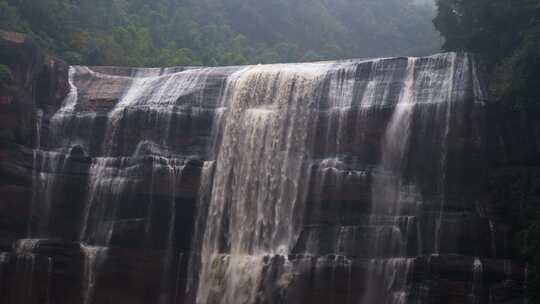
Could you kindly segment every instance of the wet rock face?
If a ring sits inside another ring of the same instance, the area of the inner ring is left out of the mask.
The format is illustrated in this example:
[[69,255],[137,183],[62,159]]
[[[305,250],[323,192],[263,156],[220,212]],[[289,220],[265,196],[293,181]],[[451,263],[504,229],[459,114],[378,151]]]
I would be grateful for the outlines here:
[[137,69],[106,67],[67,67],[59,61],[44,56],[24,37],[2,32],[0,52],[6,53],[16,80],[2,89],[2,111],[12,135],[1,148],[1,163],[0,250],[0,303],[200,303],[240,304],[261,303],[366,303],[522,303],[524,284],[524,267],[515,261],[508,243],[507,227],[497,221],[483,192],[484,180],[492,165],[486,151],[500,150],[492,144],[487,122],[490,113],[472,55],[443,54],[422,58],[399,58],[303,64],[210,68]]
[[[79,269],[77,265],[78,257],[78,244],[69,245],[63,241],[51,241],[34,253],[28,254],[21,252],[17,253],[15,249],[18,239],[26,238],[33,192],[33,150],[39,138],[35,128],[44,113],[56,111],[70,89],[67,79],[68,66],[60,60],[48,56],[39,50],[29,38],[22,34],[0,31],[0,63],[9,66],[13,76],[11,81],[0,83],[0,198],[0,255],[0,303],[45,303],[48,294],[57,289],[67,303],[72,303],[79,297],[76,293]],[[55,270],[54,275],[59,284],[48,289],[53,265]],[[55,256],[54,266],[50,257]],[[63,229],[70,229],[65,224]]]
[[27,36],[17,33],[0,31],[0,63],[10,67],[13,80],[0,84],[0,147],[0,178],[1,182],[0,194],[3,198],[0,204],[0,230],[4,237],[0,246],[7,248],[12,247],[9,240],[24,237],[27,224],[27,216],[32,194],[32,151],[38,140],[36,125],[44,111],[52,112],[56,111],[69,91],[69,85],[67,81],[67,74],[68,66],[60,60],[45,56]]

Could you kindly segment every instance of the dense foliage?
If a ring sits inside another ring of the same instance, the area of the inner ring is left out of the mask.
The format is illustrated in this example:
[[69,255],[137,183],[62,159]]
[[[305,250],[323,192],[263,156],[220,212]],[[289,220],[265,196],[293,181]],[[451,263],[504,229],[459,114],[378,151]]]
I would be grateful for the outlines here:
[[356,57],[427,54],[439,49],[441,40],[431,23],[435,10],[434,6],[418,0],[248,0],[0,0],[0,28],[30,33],[39,43],[71,63],[144,66],[199,65],[228,65],[232,64],[304,61]]
[[490,86],[495,96],[502,99],[512,99],[516,105],[529,107],[538,106],[540,95],[540,0],[437,0],[438,14],[434,22],[446,40],[442,48],[448,50],[462,50],[474,52],[480,54],[489,67],[492,77]]
[[[510,125],[513,132],[523,131],[529,135],[529,144],[537,136],[538,120],[540,113],[540,0],[437,0],[438,12],[434,22],[445,38],[444,50],[464,50],[478,53],[488,67],[489,83],[492,97],[506,112],[507,120],[500,124]],[[492,178],[490,192],[494,193],[495,206],[503,216],[502,220],[509,226],[514,237],[513,243],[515,248],[529,264],[528,293],[534,303],[540,303],[540,206],[538,205],[540,197],[540,159],[537,143],[532,149],[521,142],[513,146],[508,156],[522,150],[532,150],[501,165]]]
[[6,82],[11,80],[12,78],[12,74],[10,69],[8,66],[1,64],[0,65],[0,83]]

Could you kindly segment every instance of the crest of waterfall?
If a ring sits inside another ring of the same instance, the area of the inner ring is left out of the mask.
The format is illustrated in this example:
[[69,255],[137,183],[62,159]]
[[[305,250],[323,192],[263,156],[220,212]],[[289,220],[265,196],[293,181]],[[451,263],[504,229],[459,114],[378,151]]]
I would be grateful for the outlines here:
[[[123,141],[119,136],[122,124],[129,120],[130,116],[143,115],[146,126],[153,130],[159,130],[160,137],[150,137],[146,139],[161,149],[160,154],[171,154],[170,147],[171,129],[173,119],[188,107],[195,112],[202,110],[203,88],[212,69],[204,68],[157,76],[146,72],[143,77],[135,77],[131,85],[119,102],[109,114],[103,149],[108,156],[121,151],[115,151]],[[182,103],[182,98],[193,98],[196,103]]]
[[64,135],[69,134],[70,121],[77,118],[80,114],[76,112],[76,108],[79,97],[79,93],[74,78],[79,73],[89,72],[89,69],[85,67],[77,67],[73,66],[69,68],[68,82],[70,86],[70,91],[62,103],[61,107],[50,119],[49,126],[50,134],[49,136],[51,141],[62,147],[70,147],[72,138]]

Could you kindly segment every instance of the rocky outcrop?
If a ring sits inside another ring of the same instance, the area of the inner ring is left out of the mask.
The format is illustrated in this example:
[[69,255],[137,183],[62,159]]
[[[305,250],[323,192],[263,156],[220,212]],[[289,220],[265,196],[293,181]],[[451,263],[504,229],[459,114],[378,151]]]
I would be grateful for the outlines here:
[[44,113],[50,113],[56,111],[69,91],[69,85],[67,79],[68,66],[62,61],[44,54],[29,37],[18,33],[0,31],[0,64],[8,65],[12,73],[12,80],[0,84],[0,137],[0,178],[1,184],[0,195],[3,199],[0,205],[0,234],[4,235],[0,243],[0,247],[9,248],[11,240],[24,237],[26,233],[27,217],[32,194],[32,169],[33,165],[32,150],[37,144],[39,137],[36,130]]
[[473,57],[467,54],[443,54],[422,58],[395,58],[307,64],[210,68],[185,67],[162,69],[139,69],[108,67],[67,67],[63,62],[43,55],[27,37],[0,31],[0,58],[13,70],[14,80],[1,88],[1,122],[7,127],[0,151],[0,252],[0,301],[4,303],[187,303],[364,303],[522,303],[525,271],[508,242],[511,235],[486,189],[492,169],[507,144],[500,144],[499,128],[492,128],[491,121],[500,115],[485,98]]
[[[50,282],[48,269],[52,266],[49,257],[55,256],[55,273],[59,283],[58,288],[75,287],[72,282],[77,282],[80,267],[73,264],[78,252],[78,244],[75,253],[65,243],[49,241],[47,246],[39,247],[34,257],[10,253],[19,239],[24,239],[27,235],[30,211],[33,193],[33,184],[34,148],[38,145],[39,137],[37,129],[44,112],[55,112],[69,91],[67,76],[68,66],[62,60],[44,54],[28,36],[17,33],[0,31],[0,64],[8,65],[12,74],[11,80],[0,83],[0,198],[0,251],[4,252],[0,256],[0,303],[43,303],[47,293],[47,282]],[[74,299],[68,295],[72,291],[65,291],[66,299]],[[33,284],[35,288],[27,288]],[[68,288],[74,291],[78,288]]]

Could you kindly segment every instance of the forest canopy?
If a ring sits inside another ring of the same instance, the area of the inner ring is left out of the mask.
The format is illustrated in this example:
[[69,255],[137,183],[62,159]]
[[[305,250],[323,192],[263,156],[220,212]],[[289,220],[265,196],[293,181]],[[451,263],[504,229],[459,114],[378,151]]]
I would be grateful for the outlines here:
[[255,63],[266,63],[383,56],[424,55],[440,50],[441,39],[431,23],[436,10],[431,0],[233,0],[11,0],[0,0],[0,28],[28,33],[39,43],[51,52],[73,64],[146,66],[203,65],[225,65]]
[[[488,80],[491,100],[507,111],[508,122],[500,121],[501,127],[512,122],[511,117],[515,113],[529,126],[537,126],[540,115],[540,0],[437,0],[438,13],[434,23],[445,39],[444,49],[450,51],[466,51],[476,53],[487,69]],[[540,179],[538,173],[538,164],[534,162],[535,157],[527,157],[521,162],[511,161],[504,173],[492,178],[493,187],[498,189],[495,196],[500,213],[505,215],[502,220],[511,228],[512,235],[516,235],[512,242],[513,247],[528,264],[527,292],[533,303],[540,303],[540,209],[538,204]],[[532,128],[530,141],[538,134],[538,129]],[[512,130],[520,129],[514,124]],[[523,174],[515,172],[536,172]],[[537,156],[537,151],[532,153]]]
[[513,101],[516,106],[525,107],[538,106],[540,93],[540,0],[437,0],[438,14],[434,21],[435,25],[445,38],[443,49],[450,51],[466,51],[476,53],[485,63],[491,76],[490,83],[490,88],[495,98]]

